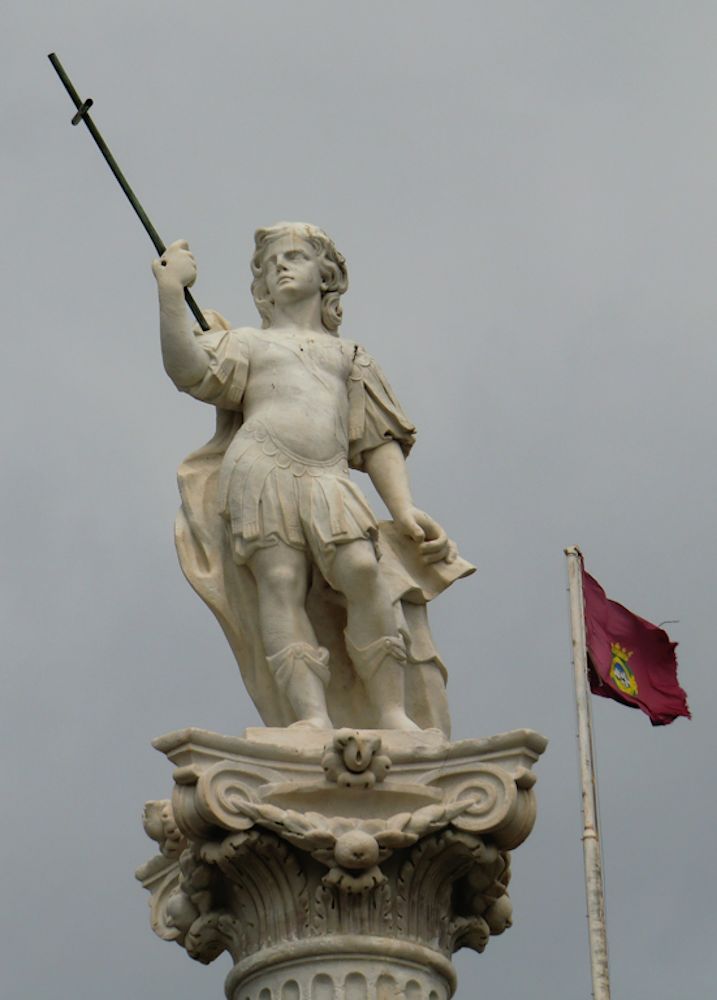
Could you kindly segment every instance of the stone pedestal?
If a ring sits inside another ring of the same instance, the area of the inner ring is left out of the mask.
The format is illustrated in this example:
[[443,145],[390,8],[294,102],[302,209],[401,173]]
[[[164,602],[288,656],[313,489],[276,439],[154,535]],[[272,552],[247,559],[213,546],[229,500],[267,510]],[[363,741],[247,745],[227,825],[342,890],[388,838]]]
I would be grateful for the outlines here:
[[226,737],[193,728],[171,733],[153,742],[175,764],[173,799],[147,803],[144,828],[161,849],[136,875],[150,892],[151,924],[161,938],[178,942],[192,958],[208,964],[226,950],[234,963],[225,983],[228,1000],[449,1000],[456,987],[451,955],[462,946],[482,952],[491,937],[511,925],[509,852],[529,836],[535,817],[532,766],[547,744],[538,733],[521,730],[485,739],[448,743],[440,732],[317,731],[294,729],[248,729],[245,738]]

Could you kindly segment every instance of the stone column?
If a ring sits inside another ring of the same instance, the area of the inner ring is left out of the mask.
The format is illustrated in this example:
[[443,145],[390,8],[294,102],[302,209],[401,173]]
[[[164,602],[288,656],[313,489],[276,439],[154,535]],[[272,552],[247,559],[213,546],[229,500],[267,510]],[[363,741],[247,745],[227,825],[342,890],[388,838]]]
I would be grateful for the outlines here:
[[450,956],[462,946],[482,952],[490,938],[511,926],[510,853],[530,834],[535,818],[532,766],[547,744],[540,734],[521,730],[486,739],[448,743],[439,732],[340,731],[323,733],[298,729],[249,729],[245,738],[226,737],[193,728],[171,733],[153,742],[175,764],[173,799],[147,803],[144,828],[161,849],[136,875],[150,892],[151,924],[161,938],[178,942],[192,958],[207,964],[227,951],[234,963],[226,981],[227,1000],[449,1000],[457,986]]

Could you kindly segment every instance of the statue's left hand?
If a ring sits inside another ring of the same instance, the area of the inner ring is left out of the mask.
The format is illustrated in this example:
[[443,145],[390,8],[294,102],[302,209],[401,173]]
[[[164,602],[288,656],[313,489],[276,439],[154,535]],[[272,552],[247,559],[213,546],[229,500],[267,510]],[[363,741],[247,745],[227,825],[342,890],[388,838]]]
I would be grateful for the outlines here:
[[419,551],[425,563],[430,564],[444,560],[450,563],[455,560],[457,553],[455,545],[448,537],[444,529],[429,515],[417,508],[411,507],[395,518],[395,522],[404,535],[419,543]]

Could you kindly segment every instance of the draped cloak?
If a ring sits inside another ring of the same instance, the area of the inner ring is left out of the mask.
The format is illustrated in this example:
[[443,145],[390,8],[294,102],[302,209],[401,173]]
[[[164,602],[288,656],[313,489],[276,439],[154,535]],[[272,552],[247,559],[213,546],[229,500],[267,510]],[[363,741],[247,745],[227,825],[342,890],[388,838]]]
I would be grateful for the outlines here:
[[[219,485],[223,459],[243,421],[242,400],[249,373],[249,353],[245,339],[256,331],[233,331],[219,313],[205,311],[213,329],[196,337],[209,356],[208,369],[202,381],[185,391],[216,408],[216,433],[206,445],[189,455],[177,470],[181,504],[175,524],[175,541],[181,567],[190,584],[213,612],[229,641],[249,693],[266,726],[288,726],[297,720],[290,703],[271,675],[259,630],[256,586],[249,568],[235,562]],[[406,638],[409,662],[406,667],[406,710],[421,728],[439,727],[447,732],[449,723],[445,699],[445,668],[432,641],[425,604],[457,579],[474,572],[475,568],[457,555],[452,545],[452,560],[426,565],[420,557],[417,544],[404,537],[391,521],[378,523],[379,564],[393,601],[397,626]],[[328,713],[335,727],[372,728],[375,724],[365,690],[348,657],[344,640],[346,614],[344,597],[332,589],[314,565],[306,609],[321,644],[329,649],[330,681],[327,690]],[[347,385],[349,405],[349,466],[361,470],[364,453],[393,439],[408,453],[416,434],[375,361],[358,346]]]

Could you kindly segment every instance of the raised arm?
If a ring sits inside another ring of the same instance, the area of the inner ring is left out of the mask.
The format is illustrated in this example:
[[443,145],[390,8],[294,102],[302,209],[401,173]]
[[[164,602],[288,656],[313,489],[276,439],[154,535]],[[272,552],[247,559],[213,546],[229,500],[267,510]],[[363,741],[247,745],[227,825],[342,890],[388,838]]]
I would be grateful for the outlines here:
[[455,558],[455,549],[441,526],[426,513],[414,506],[404,456],[399,443],[391,440],[364,454],[364,467],[398,527],[405,535],[419,544],[420,553],[427,564],[445,559],[450,562]]
[[160,318],[160,337],[163,362],[166,372],[179,389],[186,389],[200,382],[207,370],[209,362],[207,354],[198,343],[190,327],[184,296],[184,288],[192,285],[196,278],[197,270],[195,261],[186,241],[181,240],[172,243],[161,257],[153,262],[152,267],[158,286]]

